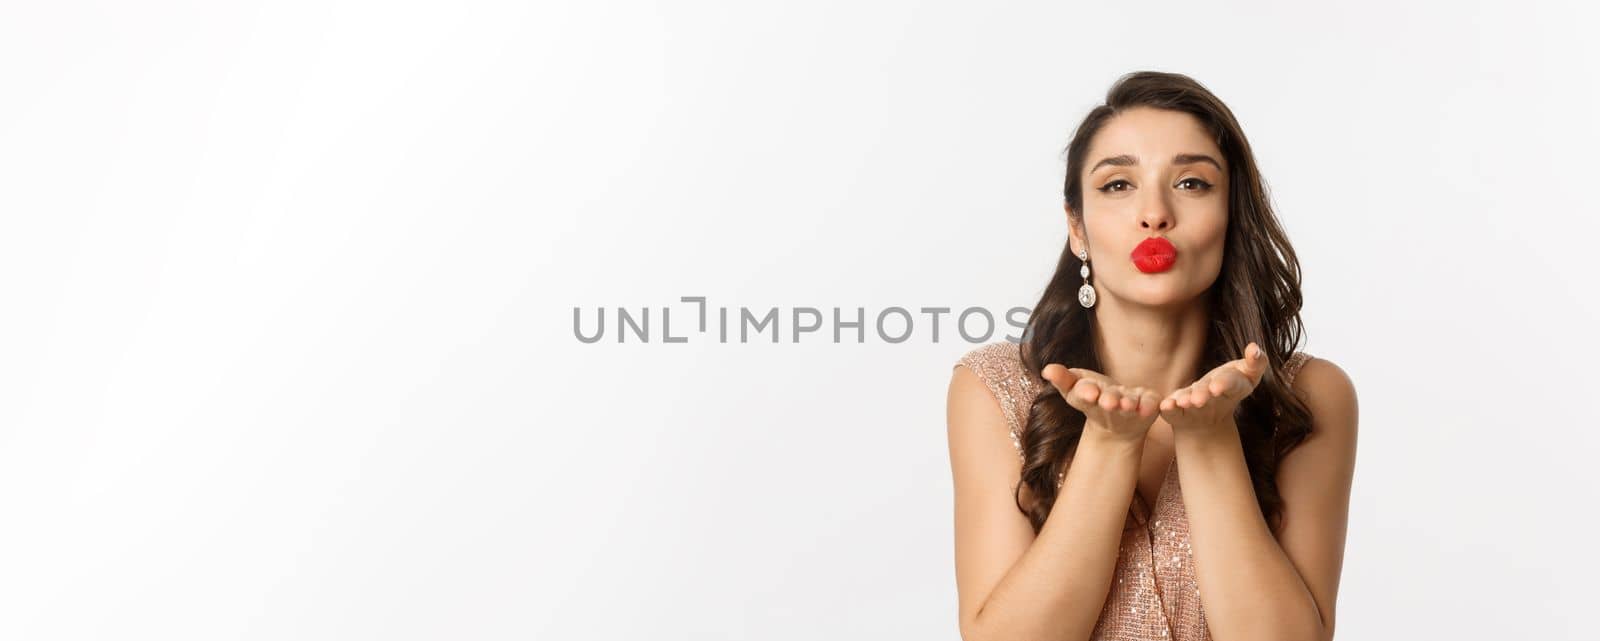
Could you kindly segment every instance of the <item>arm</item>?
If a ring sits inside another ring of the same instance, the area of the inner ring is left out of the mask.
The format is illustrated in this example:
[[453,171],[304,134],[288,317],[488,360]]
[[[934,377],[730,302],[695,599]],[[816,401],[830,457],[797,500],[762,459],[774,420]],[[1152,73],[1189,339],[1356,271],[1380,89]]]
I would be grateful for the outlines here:
[[1314,359],[1305,364],[1293,386],[1306,399],[1313,418],[1313,433],[1281,461],[1277,482],[1285,504],[1283,530],[1275,540],[1258,508],[1236,427],[1189,434],[1174,432],[1186,510],[1190,520],[1192,553],[1209,629],[1216,641],[1238,641],[1255,639],[1325,641],[1333,639],[1335,601],[1341,568],[1356,448],[1357,400],[1354,387],[1344,372],[1328,360]]
[[1026,516],[1014,504],[1012,490],[1020,481],[1020,464],[997,401],[973,372],[958,365],[950,383],[947,408],[949,444],[954,484],[956,565],[961,637],[967,641],[1015,639],[1077,641],[1091,636],[1109,592],[1123,527],[1134,491],[1144,441],[1134,443],[1098,436],[1102,432],[1086,430],[1057,501],[1036,539]]

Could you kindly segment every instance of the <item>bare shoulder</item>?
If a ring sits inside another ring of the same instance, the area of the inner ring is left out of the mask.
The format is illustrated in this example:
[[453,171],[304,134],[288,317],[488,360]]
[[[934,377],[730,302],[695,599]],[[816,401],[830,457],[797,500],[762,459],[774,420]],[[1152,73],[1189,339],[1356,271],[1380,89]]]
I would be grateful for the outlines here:
[[[974,348],[963,355],[953,367],[947,394],[947,425],[952,462],[957,465],[957,477],[961,477],[963,464],[977,468],[1001,470],[1004,476],[1015,476],[1019,470],[1016,435],[1018,426],[1013,415],[1018,398],[1014,373],[1020,371],[1017,346],[1006,343],[991,343]],[[997,481],[997,477],[988,479],[985,483]],[[977,476],[970,472],[965,476]]]
[[968,404],[981,406],[985,413],[996,412],[1002,424],[1000,434],[1008,434],[1013,447],[1020,451],[1018,439],[1027,413],[1042,381],[1026,374],[1022,361],[1020,344],[1003,341],[978,346],[965,353],[956,364],[952,382],[952,403],[965,399]]
[[1358,397],[1353,381],[1346,371],[1331,360],[1319,357],[1310,357],[1301,367],[1293,382],[1293,392],[1305,401],[1313,416],[1313,430],[1328,430],[1349,431],[1348,437],[1352,438],[1357,427],[1358,407]]
[[956,403],[969,404],[995,404],[984,381],[980,378],[980,374],[967,359],[963,359],[955,364],[951,375],[948,398],[953,407]]
[[952,442],[963,441],[982,434],[1003,434],[1007,429],[1006,420],[1001,403],[994,390],[994,382],[998,366],[992,346],[984,346],[973,350],[961,358],[953,367],[947,395],[947,409]]

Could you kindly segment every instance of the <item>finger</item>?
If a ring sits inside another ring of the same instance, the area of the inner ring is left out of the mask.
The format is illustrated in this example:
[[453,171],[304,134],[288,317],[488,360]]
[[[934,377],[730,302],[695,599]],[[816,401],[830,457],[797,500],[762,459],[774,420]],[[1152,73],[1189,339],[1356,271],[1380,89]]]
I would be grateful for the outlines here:
[[1160,400],[1160,408],[1163,413],[1173,413],[1179,410],[1175,396],[1170,395]]
[[1104,390],[1098,403],[1101,408],[1107,411],[1117,411],[1120,405],[1122,395],[1119,388],[1115,387],[1109,387]]
[[1142,389],[1140,394],[1139,411],[1139,416],[1144,417],[1149,417],[1160,412],[1160,406],[1161,400],[1153,390]]
[[1130,404],[1135,400],[1131,397],[1133,390],[1132,388],[1118,386],[1117,389],[1117,401],[1115,405],[1114,411],[1125,413],[1131,409]]
[[1056,389],[1064,395],[1074,387],[1079,377],[1063,365],[1052,363],[1045,366],[1041,371],[1040,377],[1051,383]]
[[1178,421],[1185,419],[1190,411],[1189,404],[1189,387],[1177,389],[1166,397],[1163,403],[1171,420]]
[[1066,395],[1070,404],[1081,412],[1087,413],[1091,407],[1096,406],[1104,391],[1097,382],[1085,379],[1079,379]]
[[1270,364],[1263,349],[1257,343],[1252,341],[1246,346],[1244,358],[1235,361],[1235,367],[1241,373],[1253,384],[1261,379]]
[[1051,363],[1041,370],[1041,377],[1050,382],[1057,390],[1070,406],[1081,412],[1087,412],[1088,408],[1094,406],[1099,394],[1098,385],[1093,381],[1080,377],[1073,369],[1057,364]]
[[1142,387],[1133,387],[1125,390],[1121,407],[1123,412],[1136,413],[1139,411],[1144,391]]
[[1041,370],[1040,377],[1049,381],[1061,388],[1069,389],[1078,377],[1072,373],[1070,369],[1057,363],[1049,363]]
[[1205,386],[1210,396],[1214,398],[1222,397],[1232,390],[1236,384],[1243,375],[1236,371],[1225,371],[1219,373],[1206,382]]

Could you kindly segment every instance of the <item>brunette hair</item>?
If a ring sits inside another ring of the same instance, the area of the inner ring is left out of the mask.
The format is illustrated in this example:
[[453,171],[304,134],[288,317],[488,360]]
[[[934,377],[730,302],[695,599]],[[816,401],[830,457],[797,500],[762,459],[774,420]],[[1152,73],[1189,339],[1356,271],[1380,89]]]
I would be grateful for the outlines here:
[[[1112,117],[1134,107],[1150,107],[1192,114],[1207,129],[1225,157],[1229,172],[1229,208],[1223,260],[1218,278],[1206,294],[1210,321],[1204,351],[1193,379],[1240,355],[1247,344],[1254,340],[1268,356],[1270,369],[1253,393],[1242,401],[1235,417],[1259,507],[1274,534],[1281,526],[1282,501],[1274,481],[1279,461],[1311,433],[1311,413],[1283,382],[1283,368],[1304,334],[1300,269],[1297,258],[1274,213],[1245,135],[1228,107],[1197,81],[1178,73],[1143,71],[1123,75],[1109,89],[1104,104],[1093,108],[1079,125],[1065,151],[1066,174],[1063,192],[1074,225],[1082,225],[1083,188],[1081,175],[1091,140]],[[1066,245],[1054,273],[1025,325],[1020,354],[1025,368],[1035,376],[1049,363],[1104,371],[1091,334],[1094,308],[1082,308],[1077,299],[1082,261]],[[1087,417],[1071,406],[1048,382],[1033,402],[1018,439],[1023,451],[1021,481],[1013,495],[1017,506],[1028,516],[1036,533],[1042,528],[1056,498],[1058,477],[1071,462]]]

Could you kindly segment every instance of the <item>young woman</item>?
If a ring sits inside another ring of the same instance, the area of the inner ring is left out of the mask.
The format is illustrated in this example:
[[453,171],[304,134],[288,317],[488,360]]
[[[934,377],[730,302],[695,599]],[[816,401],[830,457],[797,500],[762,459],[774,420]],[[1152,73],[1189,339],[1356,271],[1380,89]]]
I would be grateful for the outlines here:
[[1229,109],[1203,86],[1181,74],[1141,72],[1123,76],[1078,127],[1066,151],[1065,210],[1070,239],[1019,343],[997,342],[972,349],[956,364],[948,393],[948,434],[955,495],[955,558],[961,635],[970,640],[1331,640],[1357,441],[1357,397],[1349,377],[1333,363],[1297,350],[1302,331],[1299,261],[1274,214],[1245,136]]

